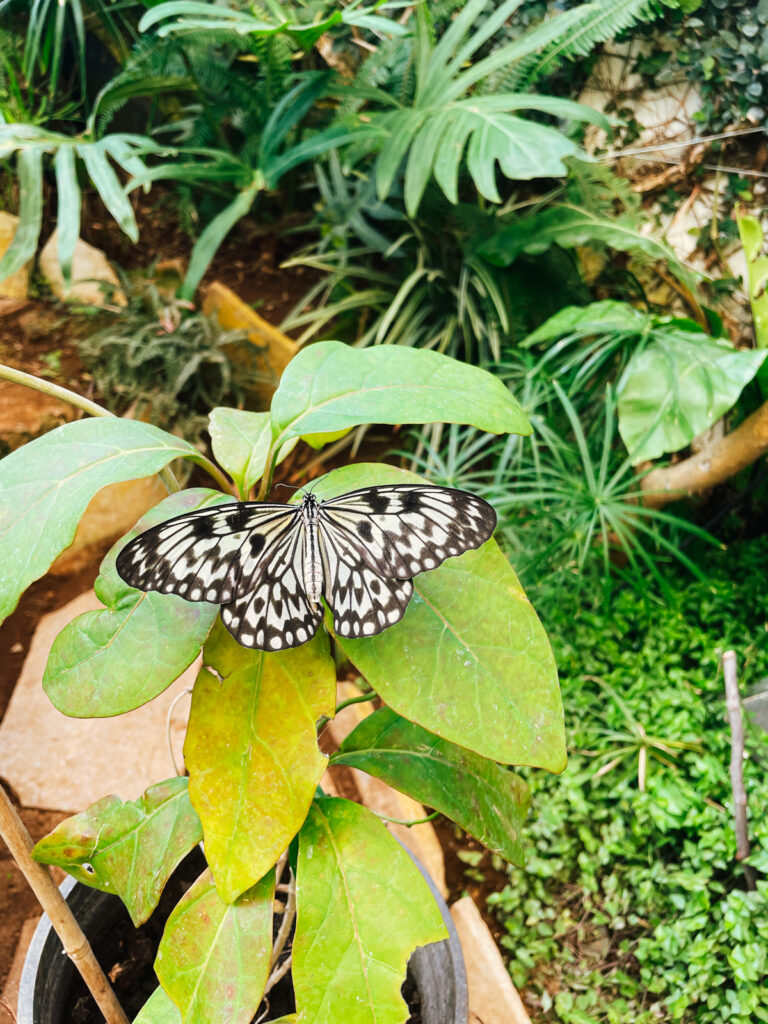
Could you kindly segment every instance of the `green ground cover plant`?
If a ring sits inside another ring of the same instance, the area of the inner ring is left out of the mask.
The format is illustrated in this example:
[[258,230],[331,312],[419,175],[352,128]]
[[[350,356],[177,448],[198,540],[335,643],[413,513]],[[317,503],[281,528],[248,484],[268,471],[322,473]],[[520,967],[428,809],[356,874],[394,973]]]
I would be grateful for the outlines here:
[[761,537],[708,556],[706,583],[671,584],[673,600],[660,605],[627,588],[614,597],[609,613],[599,600],[584,599],[576,607],[539,593],[544,620],[553,639],[563,689],[569,752],[569,769],[554,781],[542,776],[530,780],[538,813],[525,830],[534,852],[523,869],[510,868],[508,888],[489,899],[504,927],[512,977],[533,999],[543,1020],[574,1024],[615,1024],[681,1021],[685,1024],[749,1023],[767,1020],[766,941],[768,934],[768,832],[763,811],[768,800],[768,736],[754,726],[747,728],[746,780],[756,889],[747,891],[743,864],[736,864],[729,769],[730,745],[719,656],[728,647],[738,651],[744,692],[768,676],[768,639],[765,628],[763,574],[768,542]]
[[[135,924],[147,920],[176,864],[202,839],[208,866],[169,917],[154,966],[161,985],[134,1017],[138,1024],[249,1023],[273,981],[285,972],[286,938],[296,922],[290,955],[296,1009],[281,1024],[403,1024],[408,1012],[400,990],[412,949],[444,938],[446,929],[417,869],[373,813],[347,800],[326,797],[316,789],[329,761],[318,749],[318,733],[336,710],[336,658],[352,661],[365,681],[365,699],[380,695],[385,704],[352,733],[332,759],[372,773],[446,813],[508,860],[521,861],[518,839],[528,802],[527,789],[507,766],[517,762],[559,772],[565,764],[562,710],[552,649],[510,565],[493,539],[418,577],[403,620],[376,636],[349,639],[332,632],[333,616],[307,643],[270,653],[240,646],[218,620],[219,606],[128,586],[116,570],[117,555],[138,533],[181,513],[268,494],[275,467],[303,437],[319,445],[363,423],[465,422],[490,432],[529,431],[529,423],[510,391],[491,374],[434,352],[388,346],[361,351],[337,342],[323,342],[301,351],[284,370],[268,413],[218,408],[211,413],[212,461],[188,442],[148,423],[117,418],[70,393],[68,399],[90,414],[27,444],[0,462],[0,514],[6,529],[0,541],[0,617],[11,613],[22,593],[70,542],[90,498],[106,484],[160,472],[172,492],[105,555],[94,588],[104,607],[76,618],[55,638],[42,685],[58,710],[74,717],[116,716],[145,704],[169,686],[203,652],[184,746],[188,776],[160,780],[133,803],[111,794],[65,822],[34,847],[38,861],[62,866],[84,883],[121,896]],[[362,463],[334,469],[312,485],[320,500],[378,484],[418,482],[420,478],[392,466]],[[189,460],[220,486],[179,490],[169,466],[177,459]],[[0,375],[66,397],[64,390],[4,367]],[[278,917],[282,922],[273,947],[274,892],[283,893]]]

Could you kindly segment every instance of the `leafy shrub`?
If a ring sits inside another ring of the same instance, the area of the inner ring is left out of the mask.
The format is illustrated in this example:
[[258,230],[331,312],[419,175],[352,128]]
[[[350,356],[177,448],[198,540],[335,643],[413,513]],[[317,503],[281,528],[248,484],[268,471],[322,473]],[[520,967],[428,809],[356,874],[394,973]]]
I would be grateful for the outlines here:
[[537,813],[526,830],[536,852],[524,870],[510,867],[508,888],[491,900],[504,927],[512,975],[542,1009],[543,1019],[570,1024],[650,1024],[678,1020],[687,1024],[749,1023],[768,1020],[765,953],[768,925],[768,829],[763,812],[768,800],[768,737],[754,728],[748,730],[748,756],[744,764],[753,846],[750,862],[758,873],[757,891],[745,892],[743,867],[736,865],[728,770],[729,742],[718,653],[732,646],[740,654],[742,683],[749,687],[768,673],[762,566],[768,556],[768,540],[762,538],[712,558],[708,581],[676,591],[674,605],[658,606],[629,590],[615,598],[609,618],[596,600],[577,607],[546,601],[544,619],[553,636],[563,689],[570,751],[568,770],[556,780],[537,774],[530,779]]

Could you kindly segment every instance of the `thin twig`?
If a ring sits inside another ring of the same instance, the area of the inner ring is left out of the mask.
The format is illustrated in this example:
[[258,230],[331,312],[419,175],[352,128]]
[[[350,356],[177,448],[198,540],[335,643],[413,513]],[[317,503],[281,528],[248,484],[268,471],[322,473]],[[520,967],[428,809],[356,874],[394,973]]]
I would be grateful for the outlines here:
[[32,841],[24,825],[4,789],[0,785],[0,835],[7,845],[15,861],[23,873],[61,942],[65,953],[75,965],[108,1024],[130,1024],[98,962],[85,935],[47,869],[31,858]]
[[[270,970],[273,970],[279,959],[282,953],[291,931],[296,914],[296,893],[295,880],[291,872],[291,884],[280,927],[274,943],[272,954],[270,960]],[[265,989],[265,992],[269,991],[270,986]]]
[[169,754],[176,776],[180,776],[184,773],[179,768],[176,759],[171,737],[171,722],[173,713],[178,702],[185,696],[193,692],[193,687],[186,687],[176,696],[169,707],[166,718],[166,735]]
[[[727,708],[731,734],[731,746],[730,775],[733,799],[734,826],[737,844],[736,861],[742,861],[750,855],[750,845],[748,835],[747,798],[743,780],[744,732],[737,672],[736,653],[731,649],[724,653],[722,658]],[[755,876],[751,868],[745,864],[745,875],[747,888],[755,889]]]
[[265,987],[264,996],[273,988],[290,969],[292,965],[292,953],[290,953],[279,967],[273,971],[269,978]]
[[400,819],[392,817],[373,811],[373,812],[380,820],[407,827],[409,828],[418,825],[428,823],[434,820],[442,812],[438,811],[433,812],[428,816],[417,819]]

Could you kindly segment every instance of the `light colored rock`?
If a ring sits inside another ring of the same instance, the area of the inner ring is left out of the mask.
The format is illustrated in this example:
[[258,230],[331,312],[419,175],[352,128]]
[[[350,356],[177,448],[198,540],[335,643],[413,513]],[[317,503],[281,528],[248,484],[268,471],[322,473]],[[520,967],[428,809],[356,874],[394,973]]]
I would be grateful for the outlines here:
[[[63,628],[79,614],[102,606],[91,590],[55,612],[44,617],[35,632],[28,655],[0,729],[0,774],[16,792],[23,806],[77,812],[106,795],[115,793],[124,799],[135,799],[151,784],[175,775],[167,744],[166,717],[173,700],[194,682],[199,667],[195,664],[152,702],[126,714],[104,719],[74,719],[57,712],[42,689],[42,677],[53,640]],[[177,763],[182,764],[181,754],[190,700],[184,698],[178,702],[172,719],[171,738]]]
[[169,494],[159,477],[155,476],[112,484],[98,492],[90,502],[79,524],[73,543],[58,557],[49,570],[52,574],[60,576],[75,572],[89,562],[96,550],[126,533],[143,515]]
[[[216,316],[221,326],[227,330],[247,330],[250,341],[265,349],[265,357],[270,369],[274,375],[274,382],[255,385],[254,394],[262,404],[268,404],[283,370],[299,349],[298,344],[259,315],[230,289],[219,282],[214,282],[206,291],[203,303],[203,312],[208,316]],[[238,360],[237,352],[232,352],[233,361]]]
[[507,971],[495,942],[471,897],[466,896],[456,902],[451,908],[451,914],[458,933],[464,957],[467,974],[470,1013],[469,1024],[531,1024],[530,1018],[520,997]]
[[[30,266],[32,261],[30,259],[22,268],[0,282],[0,297],[18,300],[25,300],[28,295]],[[18,217],[8,213],[0,211],[0,258],[5,254],[15,235],[19,221]]]
[[[118,277],[102,251],[79,239],[76,244],[72,262],[72,282],[68,289],[65,284],[58,256],[57,230],[55,230],[40,253],[39,262],[40,270],[56,297],[62,300],[100,307],[127,306],[127,299],[121,288]],[[115,287],[111,295],[102,287],[102,282]]]

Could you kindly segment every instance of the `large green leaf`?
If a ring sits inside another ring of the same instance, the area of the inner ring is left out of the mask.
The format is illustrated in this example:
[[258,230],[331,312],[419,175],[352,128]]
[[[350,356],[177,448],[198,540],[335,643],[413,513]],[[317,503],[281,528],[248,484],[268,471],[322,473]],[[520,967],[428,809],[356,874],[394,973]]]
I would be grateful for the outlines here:
[[363,720],[344,741],[331,762],[361,769],[415,798],[422,803],[445,814],[494,852],[519,865],[523,864],[524,854],[521,832],[530,798],[528,787],[522,779],[507,769],[430,733],[387,708],[381,708]]
[[199,602],[189,602],[175,595],[141,591],[127,585],[117,573],[115,562],[120,550],[139,533],[174,516],[231,500],[219,492],[202,488],[192,489],[169,496],[142,518],[137,525],[110,550],[102,563],[93,589],[105,608],[81,614],[65,627],[54,640],[43,677],[43,687],[57,710],[72,717],[108,717],[130,711],[153,699],[170,685],[196,658],[218,613],[218,606]]
[[403,1024],[408,1010],[400,992],[408,959],[413,949],[448,937],[439,911],[416,865],[369,810],[343,799],[325,798],[315,801],[300,835],[297,875],[297,921],[293,949],[293,977],[298,1024],[327,1024],[344,1021],[350,1024]]
[[[245,499],[255,483],[259,481],[265,470],[272,434],[270,412],[252,412],[221,407],[212,410],[209,417],[209,430],[213,452],[217,461],[230,475],[238,488],[240,495]],[[282,447],[277,462],[282,461],[298,443],[298,437]]]
[[530,433],[531,428],[520,406],[502,382],[486,371],[433,351],[394,346],[382,346],[360,350],[338,342],[328,341],[311,345],[299,352],[286,367],[272,402],[273,447],[276,452],[289,440],[307,434],[331,433],[366,423],[429,423],[433,422],[468,423],[490,433]]
[[640,332],[652,323],[648,315],[625,302],[610,300],[605,300],[582,306],[567,306],[557,312],[526,337],[521,344],[526,348],[568,337],[586,336],[592,334],[601,334],[614,331],[625,333]]
[[27,586],[46,572],[53,561],[73,540],[78,522],[92,497],[107,484],[155,474],[177,457],[199,458],[193,446],[150,424],[116,417],[86,419],[66,424],[14,451],[0,462],[0,621],[10,614]]
[[542,212],[518,220],[494,234],[491,238],[481,243],[477,251],[493,265],[508,266],[524,253],[535,254],[545,253],[553,244],[568,249],[593,243],[598,243],[619,251],[631,252],[638,251],[669,265],[679,279],[692,289],[696,288],[696,275],[677,258],[671,248],[651,236],[642,233],[633,221],[621,218],[607,219],[584,209],[562,204],[550,207]]
[[[566,765],[562,706],[555,663],[547,637],[511,566],[492,539],[478,549],[446,560],[441,566],[414,578],[414,595],[402,620],[376,636],[357,640],[337,637],[337,643],[391,708],[431,732],[493,761],[541,767],[558,773]],[[360,487],[374,484],[424,482],[412,474],[384,465],[362,464],[333,471],[314,485],[314,494],[323,499]]]
[[144,1004],[138,1014],[134,1019],[134,1024],[183,1024],[181,1015],[177,1007],[166,993],[162,987],[158,987]]
[[155,962],[155,971],[164,989],[180,1010],[184,1024],[248,1024],[260,1003],[268,975],[272,943],[272,922],[275,879],[272,870],[233,903],[224,903],[207,870],[196,881],[175,907],[167,922]]
[[736,403],[744,387],[756,374],[768,354],[768,350],[737,350],[726,342],[683,330],[669,330],[663,338],[656,331],[654,340],[632,358],[617,386],[619,431],[634,463],[654,459],[665,453],[678,451],[711,426]]
[[260,878],[276,861],[301,826],[327,762],[317,748],[316,723],[320,716],[334,713],[336,669],[323,631],[307,644],[275,654],[241,648],[219,622],[204,650],[204,663],[216,672],[202,670],[195,684],[184,752],[190,779],[190,797],[203,823],[206,855],[222,898],[229,903]]
[[147,919],[156,906],[167,880],[182,859],[203,837],[200,822],[189,800],[187,779],[179,776],[151,786],[137,801],[124,802],[114,795],[104,797],[79,814],[66,820],[34,846],[33,857],[38,862],[60,866],[84,884],[118,895],[123,900],[136,926]]

